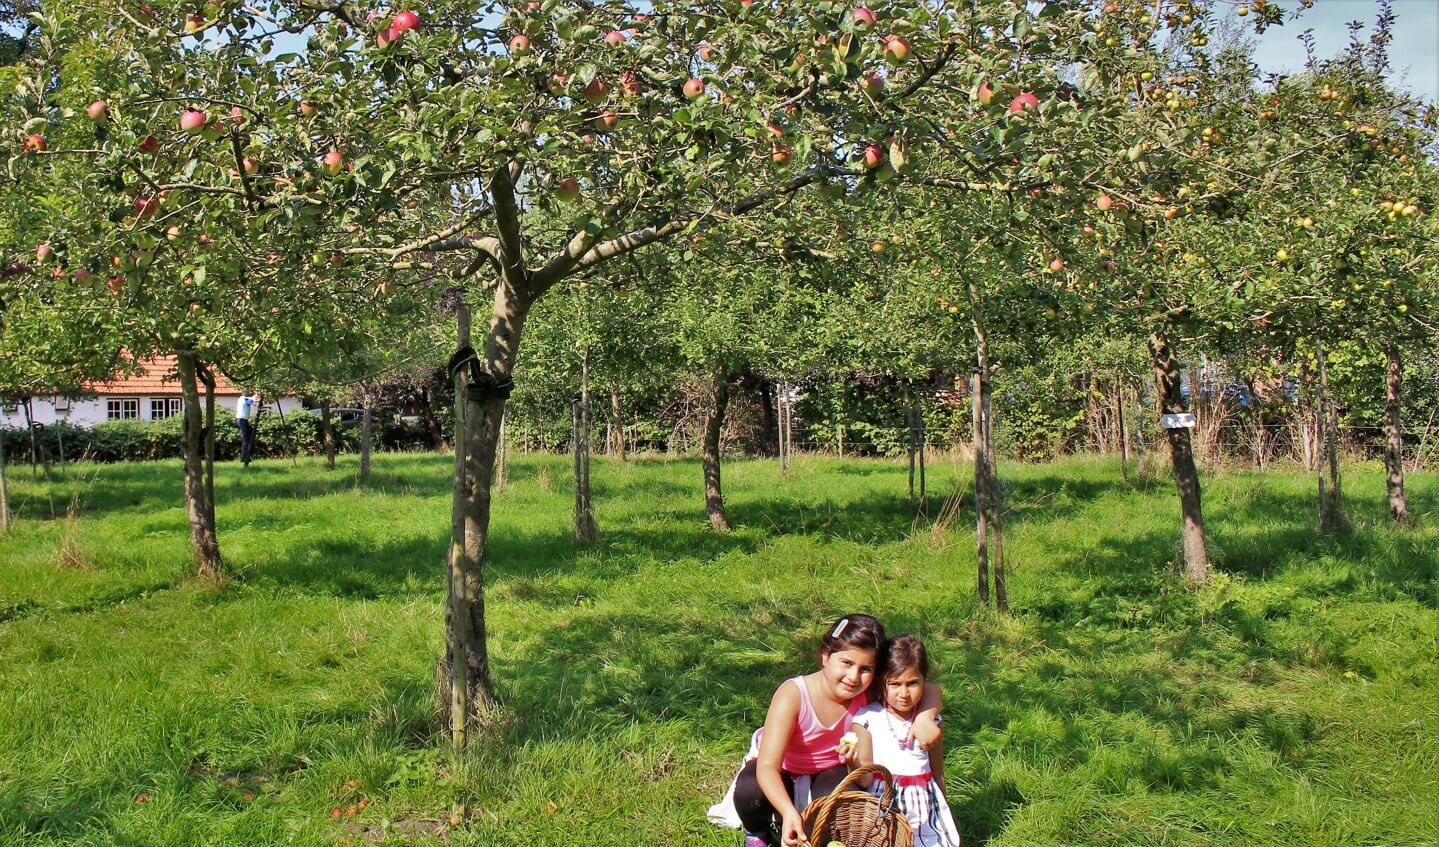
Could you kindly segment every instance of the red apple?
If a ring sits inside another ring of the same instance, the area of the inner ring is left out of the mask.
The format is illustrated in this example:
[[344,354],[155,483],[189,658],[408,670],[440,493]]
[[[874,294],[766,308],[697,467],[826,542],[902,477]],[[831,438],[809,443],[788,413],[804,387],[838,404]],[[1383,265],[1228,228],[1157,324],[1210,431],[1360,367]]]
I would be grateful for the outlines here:
[[242,108],[239,105],[230,107],[230,119],[235,126],[243,126],[247,121]]
[[568,82],[568,78],[562,74],[552,74],[548,82],[548,87],[550,92],[556,96],[561,96],[565,94]]
[[891,36],[886,42],[884,50],[884,58],[893,65],[899,65],[908,61],[911,55],[911,46],[907,40],[898,36]]
[[1057,272],[1063,270],[1065,266],[1065,264],[1061,258],[1055,258],[1049,262],[1048,269],[1053,272]]
[[47,243],[42,243],[36,246],[35,253],[37,262],[46,262],[53,254],[53,248]]
[[580,186],[577,180],[572,177],[567,177],[560,180],[556,185],[554,191],[557,198],[561,201],[567,203],[571,203],[578,199],[580,192]]
[[159,148],[159,141],[155,136],[151,135],[143,139],[138,146],[139,151],[146,154],[153,154],[157,152]]
[[713,55],[714,49],[709,43],[702,43],[698,49],[698,56],[701,61],[709,61]]
[[206,24],[204,16],[200,14],[196,13],[186,19],[184,25],[184,31],[188,34],[194,34],[204,29]]
[[319,107],[316,102],[308,100],[302,100],[299,105],[299,109],[302,116],[306,118],[314,118],[318,113]]
[[166,240],[173,241],[178,239],[181,233],[179,226],[171,226],[166,228],[165,233]]
[[510,53],[517,55],[523,54],[529,51],[531,46],[530,38],[522,33],[518,33],[509,39],[508,46]]
[[883,149],[877,145],[870,144],[866,146],[863,151],[863,162],[865,167],[869,169],[874,169],[880,166],[884,162],[886,157]]
[[612,30],[605,35],[604,39],[605,43],[611,46],[619,46],[625,43],[627,36],[623,31],[617,30]]
[[145,197],[137,197],[134,202],[134,213],[137,218],[147,218],[151,217],[158,211],[160,204],[158,198],[153,196],[147,196]]
[[192,109],[187,109],[182,112],[179,121],[180,127],[186,132],[192,135],[199,134],[204,128],[208,121],[207,115],[203,111]]
[[613,111],[606,109],[593,119],[593,123],[596,129],[601,132],[609,132],[617,128],[619,122],[619,118]]
[[403,37],[404,32],[396,29],[392,26],[381,30],[376,36],[376,47],[383,49]]
[[608,85],[598,78],[595,78],[583,88],[582,94],[585,100],[592,104],[597,104],[603,101],[607,96],[609,89]]
[[201,137],[210,141],[215,141],[225,136],[226,130],[223,124],[219,120],[209,122],[203,126],[200,132]]
[[1114,201],[1112,197],[1106,194],[1101,194],[1095,201],[1095,207],[1101,211],[1108,211],[1112,206]]
[[875,25],[876,21],[876,17],[872,11],[866,7],[860,6],[853,10],[852,17],[855,28],[862,31],[867,30]]
[[691,77],[682,85],[683,94],[690,99],[695,99],[701,97],[705,91],[705,82],[699,78]]
[[396,14],[392,22],[391,29],[400,33],[419,28],[421,22],[418,14],[413,11],[406,10]]
[[108,105],[106,101],[102,99],[93,101],[87,106],[86,111],[87,117],[92,121],[98,123],[102,123],[106,121],[108,117]]
[[393,292],[393,283],[387,280],[379,282],[376,286],[376,293],[383,296],[387,296]]
[[869,73],[861,76],[859,82],[860,87],[863,92],[871,98],[878,99],[883,95],[885,84],[885,78],[878,73]]
[[125,277],[122,275],[112,275],[107,280],[107,287],[112,296],[118,296],[124,293],[125,287]]
[[88,269],[83,267],[77,269],[74,273],[74,278],[77,283],[85,284],[95,275]]
[[1011,102],[1008,111],[1011,113],[1018,113],[1027,110],[1037,110],[1039,106],[1039,100],[1035,94],[1028,92],[1023,92],[1015,97]]
[[255,160],[249,157],[243,157],[241,163],[244,174],[253,174],[258,171],[259,163]]
[[987,81],[981,83],[978,92],[978,98],[982,104],[987,106],[992,104],[995,98],[995,93]]
[[48,148],[48,142],[46,137],[42,134],[34,133],[26,136],[23,142],[22,149],[27,152],[45,152]]
[[771,157],[774,164],[782,165],[788,163],[792,157],[792,149],[789,145],[777,144],[772,149]]
[[336,150],[331,150],[324,155],[322,161],[322,165],[325,171],[331,175],[336,175],[344,168],[344,159],[341,153]]
[[635,96],[641,93],[642,87],[638,79],[634,73],[630,71],[623,71],[619,76],[619,81],[621,89],[625,96]]

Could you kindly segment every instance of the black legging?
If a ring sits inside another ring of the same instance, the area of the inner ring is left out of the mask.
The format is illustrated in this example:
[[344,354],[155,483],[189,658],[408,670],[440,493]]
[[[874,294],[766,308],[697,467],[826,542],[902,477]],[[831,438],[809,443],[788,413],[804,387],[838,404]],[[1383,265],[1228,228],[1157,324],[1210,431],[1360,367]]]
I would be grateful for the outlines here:
[[[757,780],[757,760],[750,760],[743,766],[736,780],[734,800],[737,813],[746,832],[771,834],[773,825],[777,822],[776,810],[764,794]],[[812,775],[810,798],[814,799],[830,794],[849,773],[848,766],[838,765]],[[793,796],[795,777],[782,771],[781,775],[786,790]]]

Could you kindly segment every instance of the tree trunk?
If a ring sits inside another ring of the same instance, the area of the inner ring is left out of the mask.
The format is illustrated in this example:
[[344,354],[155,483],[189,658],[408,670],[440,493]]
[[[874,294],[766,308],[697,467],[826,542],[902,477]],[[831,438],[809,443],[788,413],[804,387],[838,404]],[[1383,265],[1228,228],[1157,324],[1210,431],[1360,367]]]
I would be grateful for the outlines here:
[[8,532],[11,526],[11,517],[8,499],[8,490],[6,480],[6,471],[3,432],[0,432],[0,532]]
[[621,397],[617,386],[611,386],[610,393],[610,411],[609,415],[612,429],[612,436],[608,442],[611,454],[615,456],[622,462],[627,459],[627,447],[623,423]]
[[[1343,514],[1341,483],[1338,461],[1337,432],[1337,407],[1329,393],[1327,374],[1327,354],[1322,344],[1316,343],[1316,361],[1318,384],[1318,427],[1320,442],[1320,463],[1318,483],[1319,503],[1319,527],[1321,531],[1333,532],[1345,530],[1348,522]],[[1328,485],[1326,490],[1325,472],[1328,472]]]
[[371,475],[371,453],[373,430],[372,424],[368,388],[362,394],[362,404],[361,446],[359,464],[359,480],[363,482],[368,481]]
[[1401,426],[1401,406],[1403,382],[1403,364],[1397,344],[1390,343],[1385,345],[1386,369],[1385,418],[1386,442],[1384,461],[1386,472],[1386,485],[1391,516],[1395,522],[1405,522],[1408,517],[1407,501],[1404,491],[1403,436]]
[[[1194,583],[1207,581],[1209,574],[1199,477],[1194,458],[1190,428],[1175,426],[1165,430],[1170,450],[1172,465],[1181,505],[1181,535],[1186,579]],[[1157,396],[1161,414],[1179,414],[1186,411],[1181,389],[1180,363],[1175,356],[1167,337],[1154,332],[1149,341]]]
[[985,449],[982,394],[984,381],[981,368],[976,368],[971,375],[970,384],[971,402],[972,442],[974,454],[974,470],[973,475],[975,495],[977,577],[977,596],[980,605],[988,605],[990,597],[989,550],[988,539],[988,483],[987,460]]
[[1117,418],[1117,425],[1120,443],[1122,479],[1127,485],[1130,480],[1129,468],[1130,462],[1130,437],[1125,409],[1125,398],[1124,383],[1119,374],[1115,374],[1115,407]]
[[32,477],[38,478],[39,469],[43,466],[46,478],[50,479],[50,469],[48,461],[44,461],[32,412],[32,398],[26,396],[21,402],[26,422],[26,427],[30,443]]
[[594,513],[590,476],[591,426],[589,378],[588,373],[588,350],[581,358],[580,394],[572,403],[572,438],[574,505],[573,539],[582,545],[599,541],[600,533]]
[[780,382],[777,387],[776,405],[777,409],[777,451],[780,462],[781,477],[788,477],[792,455],[792,431],[793,412],[790,387],[787,382]]
[[706,420],[703,448],[703,470],[706,508],[710,524],[715,531],[728,532],[731,528],[725,512],[721,480],[721,438],[730,391],[728,375],[722,370],[716,370],[713,378],[712,393],[713,403]]
[[463,300],[457,313],[457,352],[450,362],[456,397],[456,434],[451,546],[448,561],[450,603],[447,613],[445,667],[440,676],[448,685],[441,698],[454,749],[461,750],[467,745],[470,726],[480,715],[492,713],[496,705],[489,671],[484,600],[483,573],[491,512],[491,489],[506,402],[513,388],[512,375],[523,326],[533,299],[522,297],[502,272],[495,290],[492,315],[481,353],[470,347],[470,310]]
[[203,456],[206,435],[197,385],[198,359],[194,351],[180,351],[177,355],[178,378],[184,398],[183,419],[184,456],[183,463],[183,493],[189,524],[192,547],[200,580],[206,584],[218,585],[226,581],[217,536],[212,491],[207,489]]
[[335,432],[331,415],[331,402],[325,398],[321,403],[321,436],[325,460],[325,465],[328,470],[334,470],[336,462],[336,443]]
[[197,375],[205,388],[204,464],[205,486],[209,513],[213,523],[215,512],[215,498],[214,467],[216,447],[215,420],[216,414],[215,381],[208,367],[197,367]]
[[912,504],[916,499],[917,466],[914,418],[912,398],[912,387],[907,383],[904,388],[904,404],[906,415],[906,442],[908,465],[908,502]]

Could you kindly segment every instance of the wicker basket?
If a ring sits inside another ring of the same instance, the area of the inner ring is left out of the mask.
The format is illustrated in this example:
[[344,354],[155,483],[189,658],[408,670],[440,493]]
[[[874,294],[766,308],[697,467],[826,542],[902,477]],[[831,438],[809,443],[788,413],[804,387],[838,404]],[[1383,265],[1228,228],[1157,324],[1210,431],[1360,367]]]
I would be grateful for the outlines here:
[[[899,807],[890,772],[881,765],[861,766],[852,771],[831,794],[813,801],[803,812],[804,827],[812,847],[826,847],[832,840],[841,842],[847,847],[913,847],[914,837],[912,828]],[[879,796],[855,787],[859,780],[869,774],[886,781],[883,793]]]

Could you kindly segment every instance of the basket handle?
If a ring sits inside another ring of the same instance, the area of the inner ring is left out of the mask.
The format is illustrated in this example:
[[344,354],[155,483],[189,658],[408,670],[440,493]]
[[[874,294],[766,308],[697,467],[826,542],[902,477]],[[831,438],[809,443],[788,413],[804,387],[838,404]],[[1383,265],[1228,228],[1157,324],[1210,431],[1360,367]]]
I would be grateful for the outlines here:
[[872,764],[858,767],[850,771],[846,776],[831,793],[836,795],[845,790],[851,789],[858,790],[866,790],[858,786],[859,781],[867,776],[873,776],[883,780],[886,786],[881,797],[881,807],[887,809],[895,804],[893,776],[889,769],[882,765]]

